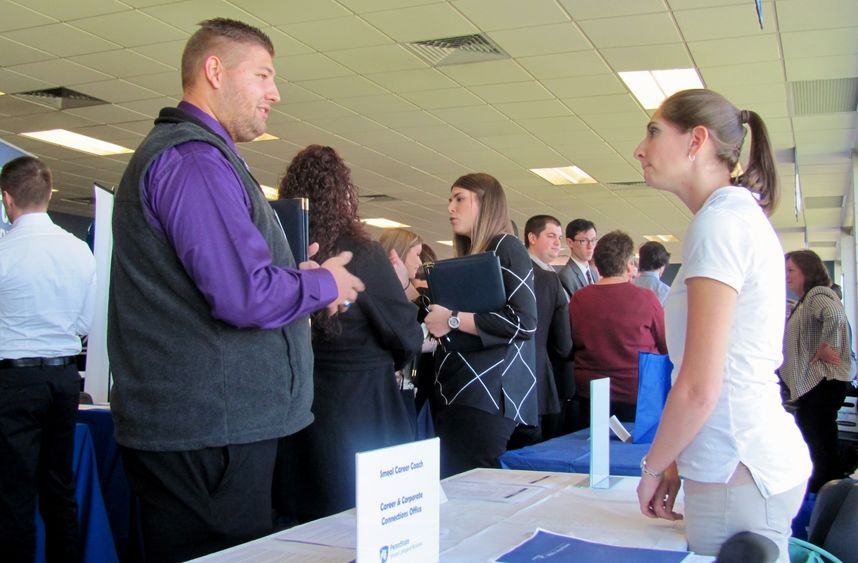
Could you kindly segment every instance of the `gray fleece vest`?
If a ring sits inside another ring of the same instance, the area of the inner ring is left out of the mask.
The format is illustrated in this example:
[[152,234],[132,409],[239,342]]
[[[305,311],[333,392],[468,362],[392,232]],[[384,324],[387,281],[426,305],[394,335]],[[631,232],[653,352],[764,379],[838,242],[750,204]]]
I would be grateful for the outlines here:
[[185,271],[170,243],[147,224],[141,199],[141,183],[150,165],[165,149],[190,141],[204,141],[218,148],[238,174],[252,204],[252,221],[270,246],[275,266],[294,267],[295,263],[283,233],[258,184],[226,143],[193,116],[176,108],[163,109],[153,129],[132,157],[116,192],[113,219],[114,242],[108,312],[108,349],[114,383],[111,400],[117,442],[130,448],[158,451],[177,451],[261,441],[294,433],[312,422],[312,370],[313,362],[308,319],[301,319],[275,330],[240,329],[213,318],[208,303]]

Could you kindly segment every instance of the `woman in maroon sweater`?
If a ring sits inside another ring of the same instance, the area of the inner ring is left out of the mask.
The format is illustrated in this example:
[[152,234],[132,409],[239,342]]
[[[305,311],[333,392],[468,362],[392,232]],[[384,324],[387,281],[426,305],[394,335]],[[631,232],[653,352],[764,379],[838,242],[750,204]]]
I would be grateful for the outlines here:
[[629,283],[634,261],[634,243],[628,235],[620,231],[613,231],[600,238],[594,252],[594,261],[601,277],[596,283],[585,287],[575,293],[570,301],[569,310],[572,333],[575,376],[581,408],[582,421],[589,422],[589,384],[591,380],[610,377],[611,413],[623,421],[635,421],[638,381],[638,352],[666,354],[664,323],[664,311],[656,295],[650,290]]

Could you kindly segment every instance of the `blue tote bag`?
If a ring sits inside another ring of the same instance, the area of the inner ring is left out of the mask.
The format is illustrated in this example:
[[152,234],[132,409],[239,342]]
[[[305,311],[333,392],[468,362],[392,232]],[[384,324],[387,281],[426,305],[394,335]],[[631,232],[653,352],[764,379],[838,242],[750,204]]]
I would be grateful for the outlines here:
[[673,365],[668,355],[664,355],[640,352],[639,357],[639,377],[635,424],[632,433],[632,439],[634,443],[648,443],[653,441],[659,424],[663,408],[671,387],[671,376]]

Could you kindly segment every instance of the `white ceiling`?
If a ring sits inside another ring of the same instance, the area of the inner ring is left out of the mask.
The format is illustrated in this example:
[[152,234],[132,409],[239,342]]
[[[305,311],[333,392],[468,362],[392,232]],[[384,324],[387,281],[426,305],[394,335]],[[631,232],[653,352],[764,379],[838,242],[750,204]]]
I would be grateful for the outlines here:
[[[807,196],[851,196],[858,115],[853,111],[794,116],[790,82],[811,81],[820,92],[831,80],[858,77],[858,3],[854,0],[782,0],[762,2],[765,28],[759,30],[753,0],[127,0],[0,0],[0,90],[6,94],[62,86],[106,100],[108,105],[58,111],[8,95],[0,96],[0,138],[46,159],[56,175],[53,210],[91,215],[91,207],[67,200],[91,196],[93,181],[115,186],[129,157],[94,157],[19,136],[24,131],[65,128],[135,149],[161,107],[175,105],[181,96],[178,66],[183,44],[200,20],[219,16],[239,19],[263,28],[273,39],[282,100],[269,119],[269,132],[281,140],[244,144],[240,149],[261,182],[275,187],[292,156],[307,143],[330,144],[349,162],[362,195],[387,194],[397,201],[361,204],[362,217],[385,217],[409,224],[429,242],[450,238],[445,205],[452,180],[467,172],[484,171],[499,177],[506,190],[514,220],[521,226],[531,214],[552,213],[564,223],[578,216],[592,219],[602,233],[621,227],[642,243],[644,234],[672,234],[681,240],[690,214],[676,198],[645,187],[618,187],[611,184],[643,181],[632,151],[643,134],[648,115],[627,91],[616,72],[696,66],[707,86],[726,95],[739,107],[758,111],[767,122],[778,154],[783,197],[773,220],[787,249],[801,247],[805,235],[824,259],[834,259],[842,229],[852,229],[852,217],[842,207],[811,209],[795,219],[793,147],[797,147],[803,193]],[[482,32],[510,55],[510,59],[433,68],[400,45],[405,42],[462,35]],[[529,168],[578,165],[601,183],[593,185],[555,187],[528,172]],[[668,249],[678,257],[679,247],[674,242]]]

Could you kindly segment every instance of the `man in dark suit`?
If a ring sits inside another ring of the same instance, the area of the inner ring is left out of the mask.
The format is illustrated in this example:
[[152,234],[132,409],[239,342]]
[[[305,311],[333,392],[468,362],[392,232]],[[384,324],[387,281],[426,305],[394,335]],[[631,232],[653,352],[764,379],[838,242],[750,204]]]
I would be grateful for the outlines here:
[[577,218],[570,222],[566,228],[566,241],[570,251],[570,258],[565,266],[557,272],[565,290],[570,297],[579,289],[593,283],[599,279],[598,273],[590,265],[597,240],[597,232],[594,223],[586,219]]
[[541,439],[547,439],[561,434],[564,407],[574,394],[574,378],[567,358],[571,350],[571,330],[568,315],[568,299],[557,275],[549,264],[559,256],[562,235],[561,224],[556,218],[549,215],[537,215],[529,219],[525,226],[524,238],[534,266],[534,288],[537,300],[536,371]]

